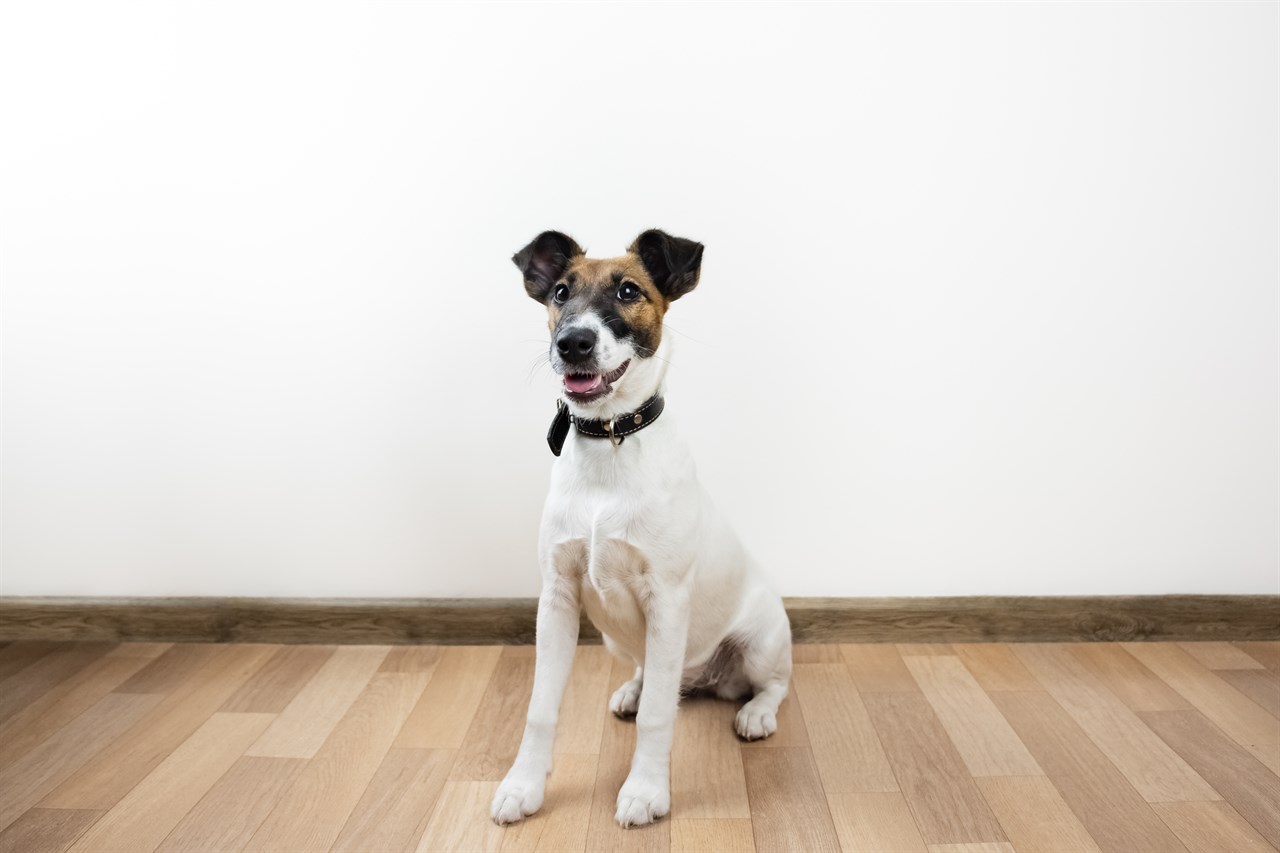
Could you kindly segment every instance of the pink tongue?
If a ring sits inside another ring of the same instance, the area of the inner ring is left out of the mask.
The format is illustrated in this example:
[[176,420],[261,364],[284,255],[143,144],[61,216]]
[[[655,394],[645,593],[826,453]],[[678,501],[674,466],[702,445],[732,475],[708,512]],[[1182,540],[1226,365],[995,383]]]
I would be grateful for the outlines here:
[[567,390],[578,394],[590,393],[598,389],[602,383],[602,377],[599,375],[584,375],[564,374],[564,384]]

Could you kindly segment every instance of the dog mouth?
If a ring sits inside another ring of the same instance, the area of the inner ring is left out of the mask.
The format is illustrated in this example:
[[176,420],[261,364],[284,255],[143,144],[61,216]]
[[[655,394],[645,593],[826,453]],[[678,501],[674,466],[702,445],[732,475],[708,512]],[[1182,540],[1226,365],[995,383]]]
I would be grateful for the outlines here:
[[612,385],[624,374],[630,363],[629,358],[613,371],[607,373],[567,372],[562,376],[566,395],[571,399],[577,402],[588,402],[601,398],[612,391]]

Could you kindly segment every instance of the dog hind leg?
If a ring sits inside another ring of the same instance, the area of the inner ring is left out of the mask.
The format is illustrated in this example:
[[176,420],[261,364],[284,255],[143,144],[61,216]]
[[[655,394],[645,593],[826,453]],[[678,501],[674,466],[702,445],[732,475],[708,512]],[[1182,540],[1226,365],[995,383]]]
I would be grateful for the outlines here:
[[643,667],[637,666],[633,677],[624,683],[613,693],[609,703],[609,710],[620,718],[631,718],[637,716],[643,683]]
[[735,719],[735,731],[745,740],[758,740],[773,734],[777,728],[776,714],[779,706],[787,694],[792,666],[790,626],[779,600],[772,626],[756,636],[743,650],[742,667],[755,695],[739,711]]

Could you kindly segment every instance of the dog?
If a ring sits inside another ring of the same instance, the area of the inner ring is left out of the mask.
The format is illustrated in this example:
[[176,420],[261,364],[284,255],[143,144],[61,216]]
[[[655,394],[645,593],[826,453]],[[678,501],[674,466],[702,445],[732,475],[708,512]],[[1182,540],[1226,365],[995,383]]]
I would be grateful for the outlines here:
[[782,603],[699,484],[689,448],[679,437],[662,395],[671,346],[662,326],[667,309],[698,285],[704,246],[653,229],[640,234],[622,257],[590,259],[572,238],[555,230],[542,233],[513,257],[529,296],[547,307],[551,365],[563,378],[563,391],[548,439],[557,457],[541,521],[538,550],[542,584],[537,613],[535,675],[522,742],[515,760],[492,801],[491,816],[499,825],[518,821],[540,809],[551,764],[557,719],[577,644],[580,612],[584,609],[612,653],[635,664],[634,675],[614,692],[608,706],[618,717],[635,717],[638,732],[630,771],[616,798],[616,821],[625,828],[651,823],[670,811],[669,764],[677,709],[682,693],[703,692],[734,700],[750,697],[735,716],[735,731],[746,740],[764,738],[775,732],[777,707],[787,694],[792,665],[790,625]]

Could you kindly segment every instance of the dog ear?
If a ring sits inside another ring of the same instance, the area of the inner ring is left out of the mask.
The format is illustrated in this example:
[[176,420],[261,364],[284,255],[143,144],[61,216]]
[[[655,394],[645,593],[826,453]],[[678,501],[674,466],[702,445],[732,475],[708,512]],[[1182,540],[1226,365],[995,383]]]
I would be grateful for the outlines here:
[[670,300],[674,300],[693,290],[698,283],[704,246],[694,241],[669,235],[660,230],[653,229],[644,232],[638,236],[629,249],[638,256],[657,288]]
[[513,256],[512,261],[522,272],[526,291],[530,297],[543,303],[553,287],[560,278],[571,261],[584,253],[575,241],[566,235],[556,231],[547,231],[540,234],[529,244]]

